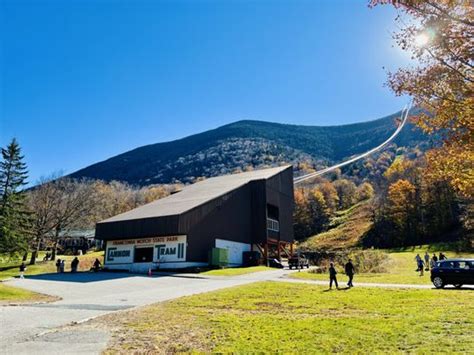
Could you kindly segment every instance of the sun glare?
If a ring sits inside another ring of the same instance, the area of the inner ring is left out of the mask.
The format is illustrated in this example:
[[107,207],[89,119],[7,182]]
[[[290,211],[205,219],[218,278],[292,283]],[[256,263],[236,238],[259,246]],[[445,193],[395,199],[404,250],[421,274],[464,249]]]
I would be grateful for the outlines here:
[[415,38],[415,43],[418,47],[422,47],[429,43],[429,39],[430,39],[428,34],[424,33],[419,33]]

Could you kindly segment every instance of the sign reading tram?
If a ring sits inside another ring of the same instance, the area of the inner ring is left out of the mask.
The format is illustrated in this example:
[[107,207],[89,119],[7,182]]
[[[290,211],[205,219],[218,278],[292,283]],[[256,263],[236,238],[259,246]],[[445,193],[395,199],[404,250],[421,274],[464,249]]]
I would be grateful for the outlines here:
[[153,249],[153,263],[157,263],[178,262],[186,260],[186,252],[187,238],[184,234],[178,236],[172,236],[145,238],[138,239],[116,240],[112,240],[107,242],[105,263],[110,265],[115,264],[129,264],[134,262],[134,256],[137,249],[150,248],[150,260],[151,258],[151,249]]

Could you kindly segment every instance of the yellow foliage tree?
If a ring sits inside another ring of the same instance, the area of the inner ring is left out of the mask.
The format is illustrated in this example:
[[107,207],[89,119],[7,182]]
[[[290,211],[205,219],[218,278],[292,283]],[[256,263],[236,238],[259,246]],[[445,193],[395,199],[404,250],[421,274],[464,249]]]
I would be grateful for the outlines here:
[[414,167],[414,162],[410,160],[406,159],[401,156],[398,156],[383,174],[386,179],[390,182],[396,181],[407,176]]
[[422,108],[416,119],[416,123],[427,133],[443,137],[443,146],[429,153],[427,161],[431,176],[447,180],[460,195],[471,197],[474,184],[474,69],[473,61],[474,45],[474,7],[471,0],[371,0],[371,6],[382,4],[391,4],[403,13],[397,17],[401,30],[393,36],[400,47],[411,53],[413,59],[418,61],[419,67],[402,68],[394,73],[389,73],[388,84],[397,95],[411,95],[416,106]]
[[388,194],[388,198],[390,205],[390,212],[392,220],[401,228],[405,228],[410,216],[413,212],[415,205],[415,186],[407,180],[401,179],[389,185]]
[[356,192],[357,200],[360,201],[368,200],[374,196],[374,189],[372,185],[368,182],[365,182],[360,185],[357,188]]
[[311,217],[309,209],[309,202],[306,194],[303,189],[296,189],[294,192],[294,199],[295,203],[293,221],[294,219],[294,231],[296,239],[301,239],[306,237],[310,235],[310,231]]
[[328,181],[324,181],[324,182],[320,184],[317,188],[317,190],[321,192],[324,197],[327,207],[331,212],[334,212],[337,208],[339,204],[339,197],[336,189],[332,183]]

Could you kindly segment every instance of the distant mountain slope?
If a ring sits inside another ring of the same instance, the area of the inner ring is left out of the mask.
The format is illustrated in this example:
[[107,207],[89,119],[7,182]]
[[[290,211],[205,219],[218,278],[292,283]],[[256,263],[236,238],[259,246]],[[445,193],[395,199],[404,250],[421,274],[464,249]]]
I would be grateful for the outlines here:
[[[232,172],[249,166],[260,167],[305,161],[317,165],[322,165],[340,161],[346,157],[366,151],[384,141],[395,130],[398,113],[377,120],[354,124],[328,127],[293,125],[248,120],[240,121],[174,141],[143,146],[79,170],[70,176],[78,178],[84,177],[108,181],[115,180],[125,181],[132,184],[144,185],[177,181],[188,182],[202,176],[208,177]],[[408,125],[397,138],[395,142],[399,146],[416,146],[427,139],[420,131]]]

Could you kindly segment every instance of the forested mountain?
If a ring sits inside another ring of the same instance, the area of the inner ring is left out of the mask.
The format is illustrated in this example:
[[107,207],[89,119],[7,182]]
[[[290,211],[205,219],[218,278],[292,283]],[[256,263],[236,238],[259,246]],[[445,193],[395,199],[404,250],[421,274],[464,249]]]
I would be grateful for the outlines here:
[[[370,149],[387,139],[396,128],[398,113],[383,118],[367,122],[347,125],[322,127],[316,126],[291,125],[249,120],[240,121],[174,141],[143,146],[82,169],[72,174],[75,179],[83,177],[108,181],[117,180],[136,185],[144,185],[175,182],[191,182],[199,177],[208,177],[224,174],[251,167],[258,168],[286,163],[296,164],[304,162],[311,167],[318,168]],[[422,147],[427,145],[427,138],[409,123],[395,141],[397,147]]]

